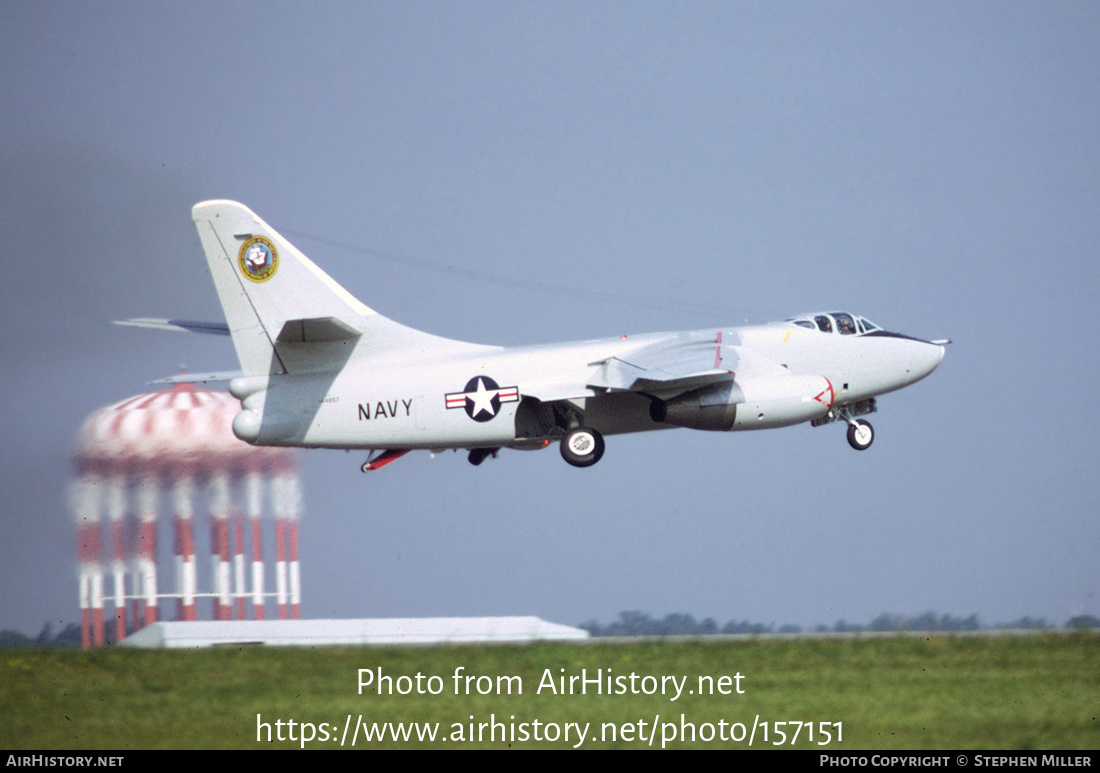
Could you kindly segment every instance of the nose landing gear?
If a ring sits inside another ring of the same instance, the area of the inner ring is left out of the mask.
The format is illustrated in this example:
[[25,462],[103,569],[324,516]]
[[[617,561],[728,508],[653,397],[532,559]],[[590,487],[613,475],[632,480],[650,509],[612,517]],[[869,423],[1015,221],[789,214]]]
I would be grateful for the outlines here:
[[870,447],[874,439],[874,431],[872,426],[868,421],[860,419],[851,419],[849,423],[847,434],[847,439],[849,444],[853,449],[862,451]]
[[848,423],[847,439],[849,444],[853,449],[861,451],[867,449],[872,445],[874,438],[874,429],[868,421],[855,417],[876,412],[877,406],[874,397],[861,401],[836,407],[823,416],[811,422],[812,426],[820,426],[837,421],[842,421]]

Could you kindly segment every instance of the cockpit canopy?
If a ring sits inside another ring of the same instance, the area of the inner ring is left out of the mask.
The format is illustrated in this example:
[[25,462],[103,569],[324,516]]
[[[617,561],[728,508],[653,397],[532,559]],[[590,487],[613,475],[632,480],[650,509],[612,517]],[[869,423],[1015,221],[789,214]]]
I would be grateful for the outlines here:
[[824,313],[805,315],[788,319],[786,321],[805,328],[819,331],[824,333],[846,335],[862,335],[882,329],[878,326],[865,318],[843,312]]

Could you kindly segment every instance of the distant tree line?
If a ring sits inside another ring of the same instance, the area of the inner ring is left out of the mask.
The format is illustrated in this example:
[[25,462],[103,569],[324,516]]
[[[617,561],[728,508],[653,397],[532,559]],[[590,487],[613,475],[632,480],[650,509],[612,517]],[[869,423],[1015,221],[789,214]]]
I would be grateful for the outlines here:
[[[698,621],[690,614],[672,613],[661,619],[656,619],[641,611],[624,611],[619,614],[619,619],[604,626],[593,619],[579,625],[593,636],[659,636],[731,634],[802,633],[803,629],[797,625],[777,625],[773,623],[753,623],[746,620],[728,622],[721,626],[711,617]],[[983,625],[976,614],[961,618],[949,614],[939,615],[931,611],[912,617],[883,613],[866,625],[862,625],[840,620],[832,626],[819,625],[811,629],[815,633],[903,632],[907,631],[952,632],[987,630],[1054,630],[1059,627],[1042,618],[1037,619],[1026,616],[1011,622]],[[1088,614],[1071,618],[1065,625],[1065,629],[1081,629],[1100,628],[1100,618]]]
[[78,648],[82,645],[81,626],[72,622],[54,634],[52,623],[47,622],[37,636],[33,637],[11,630],[0,631],[0,648]]

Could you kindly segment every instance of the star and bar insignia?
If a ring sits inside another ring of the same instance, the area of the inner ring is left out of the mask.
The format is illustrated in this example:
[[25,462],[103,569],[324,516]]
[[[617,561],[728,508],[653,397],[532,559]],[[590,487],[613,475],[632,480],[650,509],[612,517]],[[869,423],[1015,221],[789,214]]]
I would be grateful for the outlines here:
[[464,408],[470,418],[479,422],[485,422],[494,418],[500,410],[501,404],[519,401],[519,386],[501,387],[489,376],[478,376],[469,380],[465,387],[464,391],[446,394],[446,409]]

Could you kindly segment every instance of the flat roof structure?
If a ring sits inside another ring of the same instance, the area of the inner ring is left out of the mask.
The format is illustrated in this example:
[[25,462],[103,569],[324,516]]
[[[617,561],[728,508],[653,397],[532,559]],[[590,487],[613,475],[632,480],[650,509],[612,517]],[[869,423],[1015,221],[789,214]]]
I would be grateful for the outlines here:
[[417,645],[501,643],[520,643],[538,641],[578,641],[588,639],[589,633],[582,629],[548,622],[533,616],[513,617],[353,619],[192,621],[154,623],[135,632],[119,643],[123,646],[146,648],[194,648],[237,645],[304,646]]

